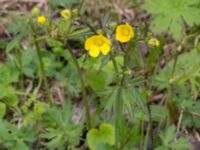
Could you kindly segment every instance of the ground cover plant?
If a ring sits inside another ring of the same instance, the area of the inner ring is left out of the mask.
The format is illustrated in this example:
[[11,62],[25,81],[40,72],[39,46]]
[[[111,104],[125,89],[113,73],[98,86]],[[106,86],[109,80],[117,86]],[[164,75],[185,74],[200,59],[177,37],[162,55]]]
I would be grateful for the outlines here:
[[0,116],[0,149],[4,150],[55,150],[163,150],[200,150],[200,137],[199,133],[200,123],[200,40],[200,0],[82,0],[69,0],[17,1],[0,1]]

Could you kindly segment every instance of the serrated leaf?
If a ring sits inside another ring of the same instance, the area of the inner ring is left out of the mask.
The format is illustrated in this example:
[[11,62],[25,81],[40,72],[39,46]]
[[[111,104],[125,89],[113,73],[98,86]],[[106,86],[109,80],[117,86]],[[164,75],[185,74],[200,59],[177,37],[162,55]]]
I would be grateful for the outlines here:
[[151,108],[151,112],[152,118],[154,121],[159,121],[157,122],[164,120],[166,119],[164,118],[167,118],[169,114],[168,110],[164,107],[159,105],[153,105],[149,108]]
[[183,28],[184,22],[191,27],[192,26],[200,23],[199,17],[200,19],[200,9],[195,5],[199,2],[195,0],[191,1],[192,0],[146,0],[145,4],[141,7],[150,13],[152,14],[153,21],[151,25],[152,30],[157,33],[159,33],[169,31],[169,32],[176,40],[180,40],[181,37],[183,33]]
[[19,78],[19,73],[17,69],[7,64],[3,64],[5,65],[0,65],[0,76],[1,74],[0,83],[3,84],[7,84],[15,82],[17,82]]
[[176,130],[175,126],[171,126],[163,133],[161,133],[160,137],[162,141],[162,143],[163,145],[158,147],[157,149],[156,147],[156,150],[160,150],[164,149],[163,150],[167,148],[169,149],[178,150],[186,150],[191,149],[191,145],[187,139],[182,137],[181,138],[177,138],[176,131]]
[[[189,52],[185,53],[184,53],[178,56],[178,60],[176,66],[175,73],[174,71],[173,83],[177,85],[184,85],[188,80],[192,85],[192,91],[195,95],[195,96],[199,93],[194,91],[198,91],[200,87],[200,85],[198,84],[196,84],[200,73],[200,67],[199,69],[200,63],[200,58],[199,60],[200,55],[197,49],[194,49]],[[159,89],[163,89],[168,87],[169,85],[169,81],[171,76],[171,72],[173,67],[173,64],[174,60],[172,60],[163,68],[159,74],[155,76],[156,79],[154,83],[153,84],[157,86]]]

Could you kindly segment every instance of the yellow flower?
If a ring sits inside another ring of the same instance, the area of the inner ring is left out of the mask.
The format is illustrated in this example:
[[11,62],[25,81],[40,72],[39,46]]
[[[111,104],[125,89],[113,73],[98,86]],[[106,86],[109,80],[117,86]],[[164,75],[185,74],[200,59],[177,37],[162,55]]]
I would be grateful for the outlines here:
[[85,41],[85,49],[90,53],[88,54],[92,57],[96,57],[99,56],[100,52],[104,55],[107,55],[110,51],[110,45],[111,43],[109,39],[102,35],[94,35],[90,37]]
[[40,24],[42,24],[46,23],[47,20],[44,16],[40,16],[37,18],[37,22]]
[[135,37],[134,36],[134,32],[132,26],[130,24],[126,23],[127,24],[118,25],[116,29],[116,40],[117,40],[122,43],[125,43],[131,40],[131,38]]
[[64,9],[66,10],[62,10],[60,13],[60,15],[66,19],[72,18],[71,17],[71,10],[69,9]]
[[159,47],[160,45],[160,41],[155,38],[151,38],[148,42],[149,45],[155,47]]

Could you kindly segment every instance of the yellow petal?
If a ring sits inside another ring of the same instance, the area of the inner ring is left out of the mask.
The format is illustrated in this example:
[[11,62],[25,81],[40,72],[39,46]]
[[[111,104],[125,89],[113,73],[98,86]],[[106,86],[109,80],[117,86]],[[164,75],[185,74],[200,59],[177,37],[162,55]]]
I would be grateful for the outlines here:
[[91,49],[93,50],[89,50],[89,55],[92,57],[97,57],[99,55],[100,51],[100,49]]
[[41,24],[43,24],[47,21],[45,17],[44,16],[40,16],[37,18],[37,22]]
[[93,44],[93,41],[91,37],[89,38],[85,41],[85,48],[86,50],[90,50]]
[[129,40],[133,37],[129,36],[124,36],[120,34],[116,34],[116,40],[120,41],[121,43],[125,43],[129,41],[131,41]]
[[105,43],[104,44],[101,48],[101,53],[102,51],[103,55],[107,55],[110,51],[110,45],[109,45]]
[[111,41],[107,38],[105,36],[101,35],[102,40],[107,44],[110,45],[111,43]]

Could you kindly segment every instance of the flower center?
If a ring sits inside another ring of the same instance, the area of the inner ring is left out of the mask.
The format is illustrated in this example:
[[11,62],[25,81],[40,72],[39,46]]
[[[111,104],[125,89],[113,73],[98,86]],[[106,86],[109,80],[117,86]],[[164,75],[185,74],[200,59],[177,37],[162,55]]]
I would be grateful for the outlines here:
[[122,31],[122,35],[127,36],[131,33],[130,32],[129,29],[125,28],[123,28]]
[[69,16],[69,12],[64,12],[65,17],[66,16]]
[[103,44],[103,40],[99,39],[95,39],[97,40],[94,40],[94,45],[98,47],[101,47]]

